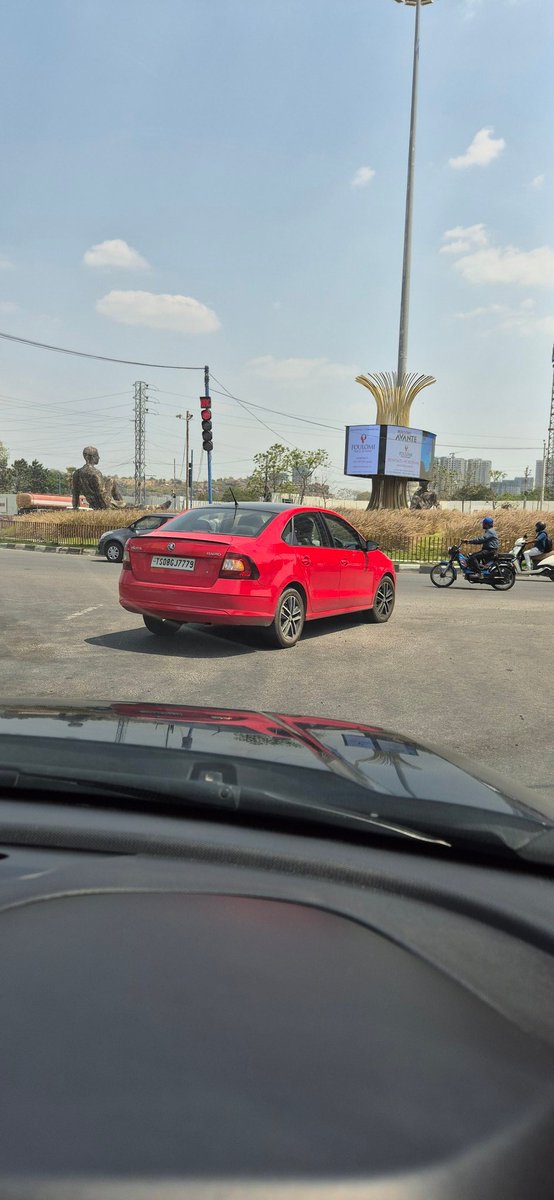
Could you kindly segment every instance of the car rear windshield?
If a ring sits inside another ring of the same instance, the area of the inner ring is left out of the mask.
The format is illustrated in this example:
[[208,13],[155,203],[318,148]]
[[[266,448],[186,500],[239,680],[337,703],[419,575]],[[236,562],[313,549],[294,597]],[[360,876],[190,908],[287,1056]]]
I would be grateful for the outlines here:
[[234,508],[212,507],[192,510],[169,521],[164,527],[164,534],[168,532],[198,532],[213,534],[227,534],[231,533],[246,537],[256,537],[261,531],[277,514],[273,511],[268,512],[263,510]]

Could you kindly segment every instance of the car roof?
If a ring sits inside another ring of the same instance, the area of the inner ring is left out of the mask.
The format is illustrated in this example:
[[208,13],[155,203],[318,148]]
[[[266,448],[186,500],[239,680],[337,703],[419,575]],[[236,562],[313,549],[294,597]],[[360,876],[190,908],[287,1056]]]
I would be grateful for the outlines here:
[[236,507],[242,510],[247,510],[260,511],[274,514],[294,508],[299,506],[293,503],[280,502],[238,501],[236,506],[233,502],[226,502],[214,501],[211,507],[207,502],[201,506],[198,506],[194,511],[199,511],[201,507],[206,508],[214,507],[228,509],[232,510]]
[[[242,511],[259,511],[275,515],[287,511],[306,512],[315,511],[334,515],[334,511],[315,504],[306,505],[295,502],[271,502],[239,501],[236,506],[231,502],[214,501],[211,507],[206,503],[190,511],[198,512],[204,509],[222,508],[232,510],[236,507]],[[183,514],[171,514],[175,515],[185,515]]]

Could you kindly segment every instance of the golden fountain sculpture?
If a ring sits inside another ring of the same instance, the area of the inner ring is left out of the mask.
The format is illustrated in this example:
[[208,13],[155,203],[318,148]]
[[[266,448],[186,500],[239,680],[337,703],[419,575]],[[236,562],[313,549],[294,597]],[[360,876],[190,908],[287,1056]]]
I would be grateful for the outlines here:
[[[418,394],[426,387],[436,382],[435,378],[429,375],[420,375],[409,373],[403,376],[402,385],[398,386],[396,372],[379,372],[368,375],[358,375],[355,380],[370,391],[376,403],[376,423],[380,425],[395,425],[410,428],[411,406]],[[373,509],[389,508],[396,509],[408,507],[407,481],[399,478],[378,476],[372,478],[372,493],[368,508]]]

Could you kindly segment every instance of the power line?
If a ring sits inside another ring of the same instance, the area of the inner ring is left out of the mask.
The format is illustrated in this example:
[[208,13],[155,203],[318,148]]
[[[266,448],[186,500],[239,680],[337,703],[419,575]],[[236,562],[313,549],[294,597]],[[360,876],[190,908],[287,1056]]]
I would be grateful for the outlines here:
[[40,401],[19,398],[0,393],[0,401],[11,401],[14,403],[34,407],[54,408],[63,407],[69,404],[86,403],[90,403],[97,400],[114,398],[122,396],[128,396],[128,390],[112,393],[76,398],[70,400],[50,402],[47,397]]
[[116,363],[124,365],[130,365],[160,369],[195,371],[205,369],[203,367],[141,362],[136,360],[128,360],[85,352],[44,343],[6,333],[0,331],[0,338],[17,343],[43,349],[54,352],[84,358]]
[[229,391],[221,381],[216,378],[212,372],[212,377],[220,386],[224,391],[218,393],[218,389],[212,389],[215,393],[227,396],[240,404],[245,405],[249,408],[253,408],[283,416],[304,423],[329,429],[342,431],[344,427],[316,421],[312,419],[304,418],[291,413],[265,406],[260,405],[250,401],[244,401]]

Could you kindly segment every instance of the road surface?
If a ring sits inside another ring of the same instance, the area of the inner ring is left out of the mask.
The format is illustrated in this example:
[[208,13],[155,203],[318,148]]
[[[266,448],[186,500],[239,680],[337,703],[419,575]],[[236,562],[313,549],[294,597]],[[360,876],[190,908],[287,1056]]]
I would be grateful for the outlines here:
[[554,694],[554,587],[546,580],[521,580],[507,595],[459,583],[444,592],[433,588],[428,576],[405,571],[399,574],[397,608],[389,625],[372,627],[357,616],[308,624],[300,644],[289,650],[268,649],[261,631],[184,628],[167,644],[147,633],[141,619],[120,609],[117,598],[118,567],[92,558],[0,549],[2,600],[0,616],[0,697],[63,700],[133,700],[255,708],[375,723],[458,750],[554,798],[554,740],[550,734]]

